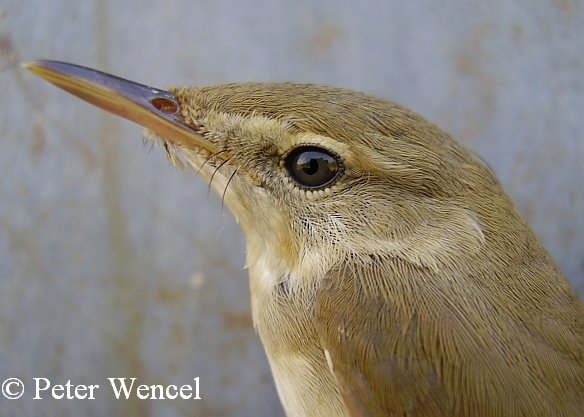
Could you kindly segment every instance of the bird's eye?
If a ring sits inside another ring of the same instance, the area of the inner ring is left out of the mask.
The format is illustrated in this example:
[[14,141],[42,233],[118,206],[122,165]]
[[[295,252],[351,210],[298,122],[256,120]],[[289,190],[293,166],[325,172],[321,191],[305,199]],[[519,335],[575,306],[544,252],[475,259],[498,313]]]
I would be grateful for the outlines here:
[[287,157],[285,161],[285,166],[293,180],[302,186],[311,189],[321,188],[331,183],[338,175],[340,171],[340,166],[338,161],[338,157],[327,150],[321,148],[309,146],[302,146],[292,151]]

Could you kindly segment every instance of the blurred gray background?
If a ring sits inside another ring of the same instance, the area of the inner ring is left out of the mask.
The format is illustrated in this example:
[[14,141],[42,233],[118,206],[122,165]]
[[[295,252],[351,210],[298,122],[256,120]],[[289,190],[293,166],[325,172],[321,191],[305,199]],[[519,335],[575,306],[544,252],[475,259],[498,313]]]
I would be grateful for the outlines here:
[[[142,145],[140,127],[109,115],[61,91],[20,68],[19,62],[41,58],[63,60],[94,67],[155,87],[182,84],[200,85],[242,81],[294,81],[332,84],[372,93],[404,104],[438,124],[486,160],[579,293],[584,296],[584,7],[579,0],[528,0],[310,1],[150,0],[146,1],[2,0],[0,7],[0,378],[19,377],[27,387],[22,398],[11,401],[0,396],[0,416],[282,416],[282,412],[262,348],[251,323],[244,238],[231,215],[193,172],[170,167],[162,149]],[[200,400],[115,400],[107,377],[137,377],[137,384],[194,384],[193,378],[200,377]],[[100,384],[94,400],[53,400],[48,393],[34,401],[34,378],[46,377],[54,384]]]

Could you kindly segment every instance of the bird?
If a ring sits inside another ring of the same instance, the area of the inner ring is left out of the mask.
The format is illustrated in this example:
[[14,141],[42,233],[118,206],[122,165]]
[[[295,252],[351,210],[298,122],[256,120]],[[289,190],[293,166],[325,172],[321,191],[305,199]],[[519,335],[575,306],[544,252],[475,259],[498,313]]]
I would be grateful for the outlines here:
[[265,349],[281,402],[288,416],[398,416],[419,417],[584,416],[584,308],[582,302],[501,186],[491,169],[480,159],[431,122],[398,104],[352,90],[315,84],[283,83],[241,83],[202,87],[170,87],[163,91],[84,67],[53,61],[32,61],[24,66],[44,79],[93,104],[145,126],[145,138],[162,144],[172,164],[193,167],[219,196],[237,220],[246,237],[253,323]]

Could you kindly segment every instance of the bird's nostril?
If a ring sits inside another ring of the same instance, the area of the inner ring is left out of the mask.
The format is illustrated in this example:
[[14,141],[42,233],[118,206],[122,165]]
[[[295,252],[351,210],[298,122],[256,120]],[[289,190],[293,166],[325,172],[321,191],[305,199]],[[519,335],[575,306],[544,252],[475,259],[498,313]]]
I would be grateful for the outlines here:
[[169,114],[174,114],[178,112],[179,106],[174,100],[166,98],[162,98],[158,97],[151,100],[151,103],[158,109],[164,113]]

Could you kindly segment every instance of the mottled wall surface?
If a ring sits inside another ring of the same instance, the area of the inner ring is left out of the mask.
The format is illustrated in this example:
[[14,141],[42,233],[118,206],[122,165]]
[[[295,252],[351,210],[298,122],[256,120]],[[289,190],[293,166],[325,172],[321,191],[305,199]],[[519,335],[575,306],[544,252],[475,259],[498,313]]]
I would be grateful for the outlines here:
[[[18,62],[39,58],[63,60],[94,67],[153,86],[164,87],[170,84],[211,84],[240,81],[293,81],[327,83],[361,90],[402,103],[437,123],[486,160],[582,297],[584,287],[584,6],[577,0],[529,1],[523,0],[371,1],[273,1],[269,2],[158,0],[145,1],[3,0],[0,9],[0,379],[20,378],[27,388],[22,398],[9,400],[0,395],[0,416],[274,416],[283,415],[264,354],[251,322],[243,236],[229,213],[193,172],[170,168],[161,149],[141,145],[141,128],[93,108],[22,70]],[[137,384],[191,384],[199,376],[201,399],[115,400],[107,377],[137,377]],[[55,400],[47,390],[40,400],[34,400],[34,378],[48,378],[52,384],[100,384],[94,399]]]

